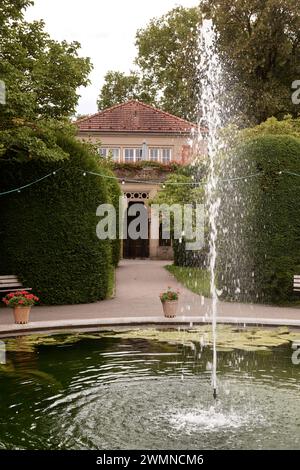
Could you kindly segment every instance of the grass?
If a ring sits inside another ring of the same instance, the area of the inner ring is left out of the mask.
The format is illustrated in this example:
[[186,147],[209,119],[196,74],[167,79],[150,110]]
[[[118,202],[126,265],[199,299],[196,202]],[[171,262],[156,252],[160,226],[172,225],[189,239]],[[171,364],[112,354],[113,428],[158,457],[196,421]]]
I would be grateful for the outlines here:
[[207,297],[211,297],[210,290],[210,279],[209,272],[206,270],[198,268],[184,267],[180,267],[173,265],[168,265],[164,268],[173,275],[176,279],[179,282],[194,293]]

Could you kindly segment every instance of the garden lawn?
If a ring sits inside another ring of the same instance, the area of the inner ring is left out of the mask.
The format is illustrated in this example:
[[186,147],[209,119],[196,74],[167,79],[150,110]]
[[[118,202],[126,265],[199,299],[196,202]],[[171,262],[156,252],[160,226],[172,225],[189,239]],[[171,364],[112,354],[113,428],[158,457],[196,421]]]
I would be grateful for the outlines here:
[[171,273],[177,280],[179,282],[194,293],[207,297],[211,297],[210,290],[210,279],[209,272],[206,270],[198,268],[186,267],[181,267],[173,265],[168,265],[164,268]]

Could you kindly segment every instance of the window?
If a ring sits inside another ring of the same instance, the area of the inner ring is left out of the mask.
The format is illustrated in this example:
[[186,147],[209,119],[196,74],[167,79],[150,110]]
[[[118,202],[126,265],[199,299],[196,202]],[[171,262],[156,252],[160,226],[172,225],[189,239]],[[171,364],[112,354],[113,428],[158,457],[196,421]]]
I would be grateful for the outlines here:
[[162,163],[165,163],[166,164],[171,162],[171,149],[169,148],[166,148],[162,149]]
[[108,155],[108,149],[106,148],[101,148],[103,147],[99,148],[99,155],[104,158],[106,158]]
[[158,148],[150,148],[150,160],[153,161],[159,161],[159,154],[160,152]]
[[120,149],[118,148],[101,148],[103,147],[99,148],[99,155],[103,158],[111,158],[115,161],[119,161],[120,151]]
[[109,157],[110,155],[112,159],[117,162],[119,161],[120,153],[120,149],[118,148],[110,148],[109,151]]
[[125,162],[134,162],[141,161],[143,156],[143,153],[142,148],[126,148],[124,151],[124,158]]
[[127,162],[134,162],[135,160],[135,149],[130,148],[126,148],[128,149],[125,149],[124,158],[126,163]]
[[143,152],[142,148],[137,148],[136,151],[136,161],[141,161],[143,158]]

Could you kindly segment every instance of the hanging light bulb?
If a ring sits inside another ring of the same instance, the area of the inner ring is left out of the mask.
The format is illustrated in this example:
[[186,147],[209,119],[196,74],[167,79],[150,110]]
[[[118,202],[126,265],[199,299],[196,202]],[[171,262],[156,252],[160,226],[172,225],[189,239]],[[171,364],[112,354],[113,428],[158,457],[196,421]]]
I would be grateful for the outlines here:
[[166,187],[165,183],[164,185],[163,183],[162,188],[165,189]]
[[86,172],[83,172],[83,176],[86,176]]
[[125,180],[123,178],[121,184],[124,185],[125,185]]

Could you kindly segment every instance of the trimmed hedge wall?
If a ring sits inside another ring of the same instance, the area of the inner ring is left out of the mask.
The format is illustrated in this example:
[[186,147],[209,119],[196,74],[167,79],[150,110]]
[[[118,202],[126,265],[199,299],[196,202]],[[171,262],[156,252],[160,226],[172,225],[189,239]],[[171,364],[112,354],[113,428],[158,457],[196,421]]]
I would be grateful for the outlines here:
[[[102,172],[95,159],[83,145],[72,138],[60,137],[57,143],[71,156],[68,160],[53,162],[36,161],[24,163],[0,160],[0,186],[2,191],[23,185],[60,168],[56,174],[22,192],[0,197],[0,241],[1,247],[0,274],[17,274],[26,286],[32,287],[44,304],[64,304],[87,303],[106,298],[108,291],[112,265],[111,241],[107,240],[99,240],[96,235],[96,227],[99,220],[96,216],[96,209],[99,204],[110,202],[106,180],[92,175],[83,176],[83,170]],[[110,186],[111,193],[117,189]],[[117,254],[114,258],[116,263]]]
[[122,194],[118,181],[115,177],[114,173],[110,170],[105,167],[101,169],[103,173],[112,178],[107,178],[106,181],[106,186],[107,184],[109,202],[115,207],[116,213],[116,231],[117,237],[115,240],[111,240],[112,260],[113,266],[117,267],[119,263],[121,255],[121,241],[119,237],[119,199]]
[[280,303],[293,300],[293,274],[300,274],[300,177],[289,175],[283,172],[288,171],[300,174],[300,140],[290,136],[265,135],[248,141],[239,146],[233,159],[226,162],[227,170],[234,167],[235,173],[230,176],[247,175],[258,172],[261,176],[251,179],[232,182],[224,185],[221,196],[222,200],[220,217],[218,257],[219,286],[223,288],[223,297],[232,300],[272,303]]

